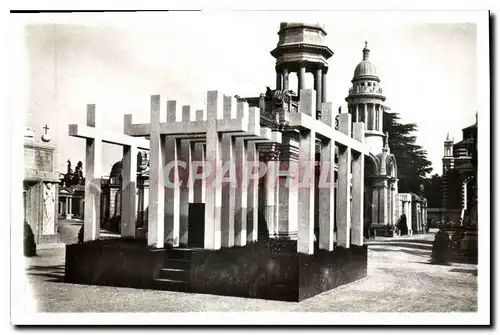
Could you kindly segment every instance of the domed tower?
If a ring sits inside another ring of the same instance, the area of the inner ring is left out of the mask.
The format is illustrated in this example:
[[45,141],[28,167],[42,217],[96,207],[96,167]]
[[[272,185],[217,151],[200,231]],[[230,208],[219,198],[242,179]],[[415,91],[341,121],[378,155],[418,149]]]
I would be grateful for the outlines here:
[[348,112],[351,114],[353,122],[365,122],[365,142],[369,147],[371,153],[376,154],[382,152],[384,143],[383,122],[383,114],[385,107],[384,102],[386,99],[380,86],[380,80],[377,74],[375,65],[369,61],[370,50],[368,48],[366,41],[363,51],[363,60],[356,66],[352,82],[352,86],[349,90],[349,94],[346,99],[348,106]]
[[333,54],[329,47],[325,45],[324,40],[327,34],[323,26],[316,24],[294,23],[281,23],[279,33],[279,41],[276,48],[271,51],[271,55],[276,58],[276,90],[290,90],[289,83],[289,74],[293,72],[297,73],[298,81],[297,93],[300,97],[300,90],[305,88],[305,79],[306,73],[312,73],[314,77],[314,89],[316,90],[317,118],[321,117],[321,107],[323,102],[326,102],[326,86],[328,67],[328,60]]

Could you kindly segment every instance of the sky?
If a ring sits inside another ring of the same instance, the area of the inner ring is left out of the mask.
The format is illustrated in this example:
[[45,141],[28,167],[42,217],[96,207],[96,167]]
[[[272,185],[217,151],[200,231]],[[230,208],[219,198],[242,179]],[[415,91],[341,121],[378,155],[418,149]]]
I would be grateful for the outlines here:
[[[326,43],[334,53],[329,62],[327,101],[343,108],[355,67],[362,59],[362,50],[366,40],[371,51],[370,60],[376,65],[388,106],[406,123],[418,124],[417,141],[428,153],[434,173],[442,174],[443,142],[448,132],[458,142],[461,138],[461,129],[475,122],[475,114],[490,111],[478,111],[476,24],[464,22],[437,22],[420,18],[413,21],[383,12],[254,12],[222,13],[161,13],[150,16],[137,15],[124,17],[119,14],[95,20],[81,19],[76,21],[52,20],[26,26],[25,39],[28,92],[25,125],[34,128],[37,139],[42,135],[42,128],[46,123],[56,149],[56,170],[64,173],[68,158],[74,165],[85,158],[85,140],[68,137],[68,124],[85,123],[86,104],[96,104],[96,109],[102,119],[97,126],[104,130],[123,131],[123,114],[133,114],[133,122],[148,122],[150,95],[161,94],[164,121],[167,100],[176,100],[181,104],[203,109],[207,90],[218,90],[227,95],[256,96],[275,85],[275,60],[269,53],[277,45],[279,25],[281,21],[323,23],[327,32]],[[113,163],[121,159],[122,152],[119,147],[105,145],[100,175],[108,175]],[[292,74],[290,87],[296,91],[296,78]],[[306,88],[312,88],[312,74],[306,80]]]

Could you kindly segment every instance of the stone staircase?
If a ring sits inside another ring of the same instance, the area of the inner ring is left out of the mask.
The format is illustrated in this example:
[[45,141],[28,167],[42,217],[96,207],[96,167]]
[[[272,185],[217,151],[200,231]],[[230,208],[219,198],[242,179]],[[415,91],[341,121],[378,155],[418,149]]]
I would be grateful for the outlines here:
[[188,292],[190,258],[192,253],[196,249],[186,248],[176,248],[174,249],[165,250],[166,255],[165,259],[164,266],[160,271],[158,277],[153,282],[153,289],[183,292]]

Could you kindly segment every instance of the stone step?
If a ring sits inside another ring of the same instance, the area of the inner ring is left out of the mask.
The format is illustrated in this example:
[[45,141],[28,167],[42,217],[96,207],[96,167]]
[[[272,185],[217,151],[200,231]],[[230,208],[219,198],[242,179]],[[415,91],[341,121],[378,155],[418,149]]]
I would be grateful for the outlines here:
[[408,248],[426,250],[432,250],[432,244],[417,243],[411,242],[407,242],[402,240],[400,241],[372,241],[365,243],[369,246],[382,246],[391,247],[389,246]]
[[196,251],[196,249],[186,248],[175,248],[173,249],[167,249],[166,252],[167,259],[185,260],[189,260],[191,256],[192,253]]
[[162,268],[160,271],[159,275],[159,279],[166,279],[182,281],[186,281],[188,280],[189,272],[190,271],[182,269]]
[[164,268],[170,269],[185,270],[189,270],[189,266],[190,262],[188,259],[173,259],[167,258],[166,260],[165,258]]
[[162,290],[172,291],[183,292],[187,292],[187,283],[184,281],[175,280],[158,278],[153,281],[153,289]]

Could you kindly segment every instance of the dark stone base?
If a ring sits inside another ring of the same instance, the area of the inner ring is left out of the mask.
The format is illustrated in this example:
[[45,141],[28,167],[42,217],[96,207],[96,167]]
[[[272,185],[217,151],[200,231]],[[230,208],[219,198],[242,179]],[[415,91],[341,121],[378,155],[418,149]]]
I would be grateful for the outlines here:
[[115,239],[95,241],[89,243],[68,245],[66,249],[66,266],[65,281],[73,283],[158,289],[286,301],[300,301],[336,287],[367,276],[367,247],[337,248],[331,252],[318,250],[312,255],[296,254],[296,241],[273,241],[253,243],[243,247],[226,248],[219,250],[189,249],[152,249],[146,246],[146,240],[133,240]]

